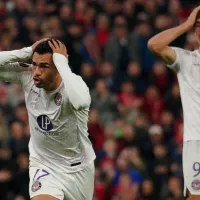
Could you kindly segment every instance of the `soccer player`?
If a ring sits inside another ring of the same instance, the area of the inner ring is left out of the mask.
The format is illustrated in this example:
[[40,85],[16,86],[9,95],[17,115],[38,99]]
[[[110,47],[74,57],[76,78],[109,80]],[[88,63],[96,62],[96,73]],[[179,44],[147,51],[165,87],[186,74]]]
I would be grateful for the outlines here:
[[[33,44],[33,46],[19,50],[0,52],[0,79],[20,84],[24,91],[25,95],[25,100],[29,118],[30,130],[31,135],[29,144],[30,158],[29,172],[30,178],[29,192],[31,200],[92,200],[94,184],[94,164],[95,154],[88,136],[87,127],[89,106],[91,101],[89,90],[85,83],[80,76],[73,74],[68,64],[68,59],[66,47],[60,41],[51,39],[44,39]],[[32,65],[24,64],[20,64],[28,59],[32,59]]]
[[184,118],[184,132],[183,155],[183,169],[185,186],[184,187],[184,195],[186,195],[186,188],[189,194],[189,200],[200,200],[200,48],[194,51],[190,51],[186,50],[176,47],[172,47],[168,46],[174,40],[184,33],[194,28],[194,30],[199,46],[200,44],[200,6],[195,8],[186,21],[180,25],[174,28],[169,29],[158,34],[149,40],[148,44],[148,48],[157,56],[166,63],[166,65],[177,73],[179,83],[182,102]]

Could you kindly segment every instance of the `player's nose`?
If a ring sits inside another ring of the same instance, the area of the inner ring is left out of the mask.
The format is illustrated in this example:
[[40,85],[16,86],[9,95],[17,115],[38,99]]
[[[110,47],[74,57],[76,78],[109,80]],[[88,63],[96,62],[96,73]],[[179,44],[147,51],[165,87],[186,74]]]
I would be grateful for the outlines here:
[[37,65],[33,70],[34,77],[35,76],[40,76],[41,75],[41,71],[39,67]]

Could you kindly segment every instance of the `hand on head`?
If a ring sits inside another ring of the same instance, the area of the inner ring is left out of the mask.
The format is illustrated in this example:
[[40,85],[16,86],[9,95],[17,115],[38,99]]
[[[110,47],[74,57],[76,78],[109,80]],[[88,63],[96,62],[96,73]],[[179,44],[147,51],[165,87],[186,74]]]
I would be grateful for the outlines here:
[[32,45],[32,50],[34,51],[39,44],[45,41],[48,41],[48,43],[51,48],[53,52],[54,53],[58,53],[63,55],[67,58],[68,58],[66,46],[61,42],[58,40],[48,38],[44,38],[36,42]]
[[47,40],[49,40],[49,38],[44,38],[40,40],[35,42],[32,46],[32,50],[34,51],[38,44],[39,44]]
[[186,24],[190,30],[191,29],[194,27],[198,14],[200,10],[200,6],[199,6],[195,8],[189,16],[185,23],[186,23]]
[[49,45],[53,51],[53,53],[58,53],[65,56],[67,58],[68,57],[67,52],[66,46],[58,40],[55,40],[53,39],[48,41]]

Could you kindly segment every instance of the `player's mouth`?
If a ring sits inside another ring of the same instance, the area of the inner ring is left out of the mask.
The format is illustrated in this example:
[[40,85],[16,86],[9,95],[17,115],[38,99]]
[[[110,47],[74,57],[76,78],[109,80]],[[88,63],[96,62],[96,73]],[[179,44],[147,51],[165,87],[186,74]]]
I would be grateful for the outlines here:
[[36,85],[38,85],[41,81],[41,79],[37,77],[33,77],[34,83]]

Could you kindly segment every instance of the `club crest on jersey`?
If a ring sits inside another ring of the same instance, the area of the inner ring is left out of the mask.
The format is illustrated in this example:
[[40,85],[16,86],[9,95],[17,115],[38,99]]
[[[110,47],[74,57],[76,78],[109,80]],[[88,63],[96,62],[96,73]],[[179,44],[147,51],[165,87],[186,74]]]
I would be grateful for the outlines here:
[[60,93],[56,93],[54,99],[55,104],[58,106],[60,106],[62,101],[62,95]]
[[31,188],[32,192],[35,192],[39,190],[42,186],[41,182],[39,180],[35,180],[37,181],[33,181],[35,182],[33,183]]
[[51,121],[47,115],[41,115],[37,117],[37,121],[38,125],[41,129],[45,131],[49,131],[53,129],[53,125]]
[[191,185],[194,190],[200,190],[200,180],[194,180]]

